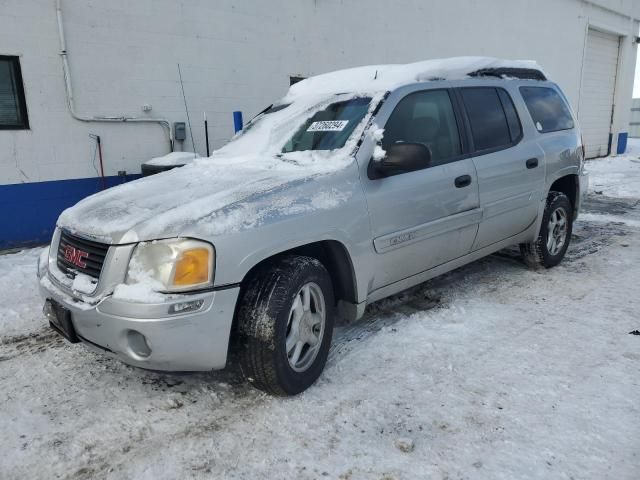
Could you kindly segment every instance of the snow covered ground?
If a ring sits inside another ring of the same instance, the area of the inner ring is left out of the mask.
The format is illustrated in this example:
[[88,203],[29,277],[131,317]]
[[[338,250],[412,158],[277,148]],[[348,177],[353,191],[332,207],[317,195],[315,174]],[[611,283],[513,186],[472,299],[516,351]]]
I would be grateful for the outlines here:
[[326,370],[317,385],[295,399],[270,398],[241,383],[233,369],[210,374],[162,374],[132,368],[62,340],[45,325],[36,291],[35,266],[39,248],[0,257],[0,479],[66,478],[409,479],[640,479],[640,336],[628,334],[640,326],[640,144],[634,142],[631,155],[587,163],[592,175],[592,190],[565,262],[555,269],[533,272],[524,267],[513,250],[499,253],[370,307],[363,321],[339,328]]
[[640,183],[638,180],[640,177],[640,139],[629,139],[629,144],[625,155],[590,161],[587,163],[588,169],[593,177],[591,183],[590,191],[597,194],[601,194],[616,197],[623,197],[640,198]]

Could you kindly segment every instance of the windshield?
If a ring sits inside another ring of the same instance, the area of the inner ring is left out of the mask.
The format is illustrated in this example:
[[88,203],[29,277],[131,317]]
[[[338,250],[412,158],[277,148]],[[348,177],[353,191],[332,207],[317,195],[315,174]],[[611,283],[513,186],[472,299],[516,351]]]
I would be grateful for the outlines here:
[[283,153],[313,150],[331,150],[342,148],[354,130],[368,112],[371,97],[360,97],[330,104],[323,109],[318,111],[304,122],[293,136],[287,142],[282,150]]
[[292,101],[282,101],[265,109],[257,115],[228,143],[213,153],[212,156],[234,157],[247,159],[258,156],[262,157],[299,156],[303,154],[326,154],[349,145],[355,135],[362,131],[365,120],[371,111],[372,97],[353,94],[340,94],[329,97],[313,96],[298,98]]

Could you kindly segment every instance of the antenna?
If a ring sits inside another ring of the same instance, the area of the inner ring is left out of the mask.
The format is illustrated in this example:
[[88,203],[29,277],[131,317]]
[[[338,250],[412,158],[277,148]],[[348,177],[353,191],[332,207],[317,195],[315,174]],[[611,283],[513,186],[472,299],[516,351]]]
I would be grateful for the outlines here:
[[203,112],[204,120],[205,139],[206,147],[206,154],[208,158],[210,156],[209,135],[208,128],[208,124],[206,114],[206,112]]
[[191,127],[189,112],[185,94],[183,81],[182,77],[180,64],[178,62],[178,69],[181,88],[183,96],[184,103],[187,117],[187,121],[189,128],[190,135],[192,143],[192,146],[194,150],[194,155],[196,149],[193,137],[193,131]]

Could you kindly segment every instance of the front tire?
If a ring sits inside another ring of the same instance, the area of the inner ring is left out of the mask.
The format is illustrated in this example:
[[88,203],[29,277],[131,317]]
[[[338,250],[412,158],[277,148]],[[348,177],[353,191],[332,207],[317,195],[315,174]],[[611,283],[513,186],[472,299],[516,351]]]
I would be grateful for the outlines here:
[[331,279],[325,267],[314,258],[301,256],[287,256],[255,273],[246,286],[238,308],[238,321],[240,341],[240,364],[243,375],[253,386],[268,393],[281,396],[295,395],[309,388],[322,373],[330,349],[335,311],[335,304]]
[[550,268],[559,264],[564,257],[569,245],[572,233],[573,213],[573,208],[569,199],[564,193],[552,191],[548,195],[538,237],[534,242],[520,245],[521,253],[526,264],[533,268]]

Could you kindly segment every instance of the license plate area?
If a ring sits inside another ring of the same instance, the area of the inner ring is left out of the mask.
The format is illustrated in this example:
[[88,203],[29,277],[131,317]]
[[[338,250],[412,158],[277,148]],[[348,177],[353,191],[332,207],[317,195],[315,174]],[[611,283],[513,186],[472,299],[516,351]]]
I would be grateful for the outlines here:
[[44,304],[43,311],[48,320],[51,327],[65,338],[72,343],[78,343],[79,339],[76,333],[72,323],[70,310],[66,308],[59,303],[52,299],[47,299]]

